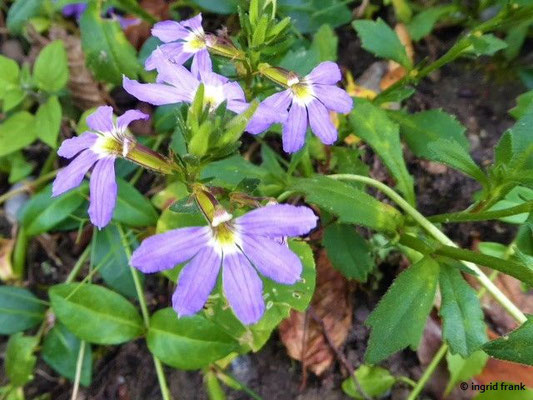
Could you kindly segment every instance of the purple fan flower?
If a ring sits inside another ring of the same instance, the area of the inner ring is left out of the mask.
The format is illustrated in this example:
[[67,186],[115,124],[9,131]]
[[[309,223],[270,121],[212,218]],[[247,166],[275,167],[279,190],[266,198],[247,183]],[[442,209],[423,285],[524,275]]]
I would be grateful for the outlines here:
[[[202,14],[198,15],[190,19],[180,22],[167,20],[155,24],[151,32],[155,36],[165,43],[160,48],[163,53],[168,59],[177,64],[181,65],[191,58],[193,58],[191,68],[194,75],[198,75],[198,71],[212,71],[212,64],[209,53],[207,49],[207,37],[202,26]],[[148,70],[152,70],[158,67],[153,53],[146,61],[145,68]]]
[[143,84],[123,76],[123,86],[126,91],[142,101],[155,105],[160,105],[184,102],[191,103],[194,99],[200,83],[204,83],[204,103],[209,105],[211,110],[216,109],[222,102],[227,101],[227,108],[236,113],[241,113],[250,106],[246,101],[244,92],[237,82],[230,82],[227,78],[215,73],[205,70],[200,70],[197,75],[190,72],[182,65],[174,64],[166,58],[160,49],[156,49],[151,57],[154,61],[158,72],[157,83],[151,83]]
[[265,131],[273,123],[268,114],[261,113],[265,107],[273,109],[282,114],[288,110],[288,117],[283,123],[282,137],[284,152],[293,153],[301,149],[304,145],[306,132],[308,125],[324,144],[333,144],[337,139],[338,133],[330,119],[328,110],[340,113],[348,113],[352,109],[353,101],[346,91],[336,86],[337,82],[341,80],[341,73],[339,67],[334,62],[323,62],[313,69],[310,74],[303,78],[291,73],[287,82],[288,89],[270,96],[261,103],[247,129],[251,134],[258,134]]
[[59,156],[74,160],[68,166],[59,171],[53,185],[53,197],[57,196],[80,185],[86,173],[94,165],[90,180],[90,201],[89,214],[91,222],[100,229],[107,225],[111,219],[115,206],[117,194],[117,185],[115,180],[114,161],[117,156],[126,156],[130,148],[135,145],[135,139],[126,130],[131,121],[150,118],[149,116],[137,110],[128,110],[114,122],[112,107],[108,106],[101,106],[94,113],[87,117],[87,125],[95,132],[89,131],[79,136],[63,141],[58,151]]
[[81,16],[87,7],[87,3],[75,3],[64,6],[62,10],[62,14],[66,17],[73,17],[78,20]]
[[257,272],[281,284],[293,284],[301,277],[302,267],[300,259],[285,245],[279,243],[279,238],[286,236],[292,237],[306,234],[316,226],[317,217],[309,207],[277,204],[259,208],[235,219],[229,214],[220,215],[210,226],[181,228],[153,236],[143,241],[139,248],[133,253],[131,264],[146,274],[172,268],[177,264],[187,262],[180,274],[178,284],[172,299],[174,309],[180,317],[194,314],[201,310],[214,287],[221,267],[224,294],[235,314],[244,324],[248,325],[258,322],[265,310],[265,305],[262,295],[262,282]]

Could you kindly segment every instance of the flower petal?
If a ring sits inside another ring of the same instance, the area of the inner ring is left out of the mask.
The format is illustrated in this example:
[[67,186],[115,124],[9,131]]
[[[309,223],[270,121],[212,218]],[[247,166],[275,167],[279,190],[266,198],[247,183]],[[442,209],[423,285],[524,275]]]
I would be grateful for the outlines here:
[[151,70],[156,69],[160,61],[160,57],[157,53],[159,50],[166,60],[170,60],[176,64],[181,65],[187,61],[194,53],[184,51],[184,47],[183,42],[176,42],[174,43],[170,43],[159,46],[145,61],[145,70]]
[[202,25],[202,14],[200,13],[197,15],[187,20],[181,22],[182,26],[189,28],[197,33],[203,34],[204,32]]
[[235,222],[244,235],[260,235],[274,238],[286,236],[298,236],[306,234],[316,227],[318,218],[310,208],[303,206],[296,206],[285,204],[277,204],[258,208],[236,219]]
[[94,133],[90,132],[85,132],[81,135],[70,138],[63,141],[57,152],[58,155],[65,158],[72,158],[80,152],[92,146],[96,142],[98,135]]
[[330,110],[343,114],[348,113],[352,110],[353,106],[353,100],[346,91],[336,86],[332,85],[313,85],[313,89],[315,94],[315,97],[319,100]]
[[92,223],[100,229],[106,226],[111,220],[116,203],[117,193],[117,187],[114,166],[115,157],[109,156],[99,160],[94,167],[90,180],[90,204],[88,212]]
[[263,132],[269,128],[273,123],[282,123],[286,121],[288,115],[287,110],[291,103],[293,97],[289,89],[270,96],[260,103],[249,123],[245,130],[252,134],[258,134]]
[[338,134],[337,130],[331,121],[329,113],[323,104],[315,99],[307,105],[309,115],[309,119],[312,131],[318,136],[323,143],[329,145],[333,144],[337,140]]
[[130,264],[144,273],[152,273],[172,268],[178,264],[186,261],[192,258],[202,247],[206,246],[210,239],[210,231],[208,227],[189,227],[172,230],[152,236],[144,240],[138,248],[134,251],[130,261]]
[[200,71],[212,71],[212,62],[209,53],[206,49],[202,49],[194,54],[191,66],[191,71],[194,76],[198,77]]
[[161,105],[179,103],[187,100],[186,94],[179,89],[169,85],[156,83],[154,84],[143,84],[123,76],[123,86],[126,91],[138,99],[145,102],[155,105]]
[[272,240],[251,235],[241,235],[243,253],[244,253],[261,274],[281,284],[293,284],[301,277],[302,265],[300,258],[285,245],[280,244]]
[[337,64],[331,61],[327,61],[321,63],[312,70],[306,77],[308,79],[312,81],[312,83],[325,84],[335,85],[342,78],[340,70]]
[[88,116],[86,120],[88,126],[92,129],[104,133],[113,131],[113,110],[111,106],[99,106],[95,112]]
[[177,287],[172,298],[172,304],[179,317],[192,315],[201,310],[207,299],[214,287],[219,273],[221,262],[221,258],[212,246],[206,246],[197,253],[194,257],[183,269],[180,274]]
[[245,325],[249,325],[257,322],[261,317],[266,309],[262,295],[262,282],[255,270],[243,254],[239,252],[224,255],[223,262],[223,287],[225,296],[238,319]]
[[136,120],[140,119],[145,120],[149,119],[149,115],[146,114],[138,110],[129,110],[124,113],[124,114],[117,118],[117,127],[119,131],[123,131],[126,130],[130,123]]
[[154,25],[151,31],[152,35],[155,36],[164,42],[170,42],[178,40],[183,40],[191,33],[183,27],[181,23],[169,20],[165,21],[159,22]]
[[293,153],[301,149],[305,142],[305,136],[308,123],[306,107],[295,102],[294,101],[288,114],[288,118],[283,125],[282,134],[283,150],[288,153]]
[[98,159],[98,155],[89,149],[83,151],[67,166],[59,171],[53,183],[52,197],[55,197],[75,187],[79,186],[86,173]]

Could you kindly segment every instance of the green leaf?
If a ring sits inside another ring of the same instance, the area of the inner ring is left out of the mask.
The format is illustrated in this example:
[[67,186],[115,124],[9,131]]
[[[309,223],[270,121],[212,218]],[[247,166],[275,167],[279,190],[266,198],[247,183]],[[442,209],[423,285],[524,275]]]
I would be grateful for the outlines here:
[[311,49],[315,51],[318,56],[318,61],[322,62],[325,61],[336,61],[337,57],[338,37],[330,26],[326,24],[321,26],[314,36],[313,41],[311,45]]
[[382,203],[366,193],[348,184],[318,175],[312,178],[295,179],[288,190],[303,193],[306,197],[307,201],[317,205],[326,211],[339,217],[339,222],[343,223],[363,225],[373,229],[392,232],[396,231],[398,227],[403,224],[403,216],[394,208],[388,204]]
[[[130,269],[129,260],[123,245],[118,228],[114,225],[109,225],[103,229],[96,231],[94,237],[93,250],[91,254],[91,264],[98,267],[99,272],[106,284],[118,292],[126,296],[136,298],[136,290]],[[131,241],[136,241],[130,236]]]
[[0,124],[0,156],[3,156],[25,147],[32,143],[36,137],[35,120],[33,115],[25,111],[21,111],[11,116]]
[[327,227],[324,232],[323,241],[323,245],[326,249],[330,260],[333,266],[348,278],[352,278],[361,281],[366,281],[368,273],[375,267],[375,261],[371,253],[370,247],[364,238],[358,234],[353,226],[344,224],[335,223]]
[[199,7],[208,11],[219,14],[231,14],[237,12],[238,0],[191,0],[191,2],[195,4]]
[[[61,375],[73,381],[75,380],[75,376],[78,356],[80,349],[81,341],[61,323],[56,323],[54,327],[48,333],[45,337],[41,354],[44,361],[54,370]],[[86,343],[84,353],[81,370],[80,383],[86,387],[90,386],[92,378],[92,351],[90,343]]]
[[54,93],[62,89],[68,81],[69,75],[67,56],[62,40],[57,40],[52,42],[43,48],[36,59],[33,70],[33,77],[35,82],[39,88],[48,92]]
[[329,24],[333,29],[351,21],[351,10],[347,7],[346,2],[339,0],[280,0],[277,2],[279,15],[287,16],[291,17],[292,23],[297,30],[302,33],[312,33],[317,31],[323,24]]
[[522,324],[519,328],[511,332],[510,334],[498,339],[488,342],[483,346],[483,350],[488,354],[493,357],[500,359],[529,365],[533,365],[533,346],[530,345],[533,341],[533,319],[530,315],[527,321]]
[[153,24],[158,21],[149,13],[135,0],[113,0],[112,3],[116,4],[116,6],[122,10],[140,17],[145,21],[151,24]]
[[[10,92],[14,90],[17,91],[21,91],[19,79],[20,79],[20,70],[18,64],[13,60],[4,56],[0,55],[0,99],[4,99],[4,103],[3,107],[4,111],[7,111],[5,101],[6,103],[5,97],[13,96],[8,94]],[[25,95],[24,91],[22,95]]]
[[10,286],[0,286],[0,334],[4,335],[8,335],[31,328],[37,325],[43,320],[46,307],[39,299],[26,289]]
[[10,168],[8,181],[11,185],[21,180],[26,177],[33,171],[34,165],[28,162],[25,158],[21,151],[17,151],[5,157],[9,160]]
[[359,20],[352,22],[354,28],[362,40],[362,47],[366,50],[374,54],[378,57],[384,58],[388,60],[394,60],[408,69],[412,68],[412,64],[403,45],[395,32],[379,17],[377,21]]
[[523,384],[519,384],[511,382],[492,382],[492,385],[496,385],[494,389],[491,387],[487,388],[483,393],[479,393],[473,400],[492,400],[496,399],[509,400],[533,400],[533,390],[527,387]]
[[389,119],[386,112],[375,106],[366,100],[356,99],[355,106],[349,117],[352,127],[357,135],[370,145],[378,154],[396,180],[398,189],[406,198],[412,204],[414,204],[415,198],[412,178],[407,170],[403,156],[402,147],[399,136],[399,127]]
[[378,305],[365,322],[372,329],[364,359],[371,364],[378,363],[394,353],[408,346],[414,349],[418,346],[423,333],[427,318],[434,302],[439,271],[439,265],[433,259],[425,257],[401,273],[395,280]]
[[492,34],[484,34],[479,36],[474,33],[466,39],[472,45],[464,52],[473,54],[477,56],[485,55],[492,56],[497,52],[507,47],[507,43]]
[[23,336],[23,334],[19,332],[11,336],[7,344],[5,363],[6,374],[13,386],[23,386],[33,379],[33,372],[37,359],[33,353],[39,342],[38,337],[28,336]]
[[52,286],[49,290],[49,294],[53,310],[58,319],[73,333],[81,339],[92,343],[103,344],[117,344],[126,342],[140,336],[143,330],[142,319],[133,305],[120,295],[104,287],[92,284],[71,283]]
[[80,25],[82,44],[83,49],[86,56],[87,64],[94,73],[97,79],[116,84],[121,84],[123,74],[133,79],[137,76],[140,67],[138,63],[135,50],[125,36],[118,22],[110,19],[102,19],[100,10],[96,2],[91,2],[80,20]]
[[443,319],[443,336],[449,346],[452,353],[457,353],[466,358],[483,345],[487,341],[486,326],[484,322],[484,315],[478,298],[475,292],[469,284],[465,282],[458,269],[452,266],[445,264],[440,264],[440,270],[439,281],[442,299],[440,314]]
[[236,155],[225,159],[208,164],[201,172],[201,179],[208,180],[210,185],[219,186],[231,190],[241,182],[245,178],[255,178],[261,180],[267,175],[268,171],[249,162],[239,155]]
[[238,343],[215,324],[201,315],[178,318],[176,312],[170,307],[156,312],[151,318],[150,326],[147,336],[147,343],[151,352],[164,363],[176,368],[189,370],[203,368],[233,352],[239,347]]
[[57,147],[57,138],[60,130],[62,114],[61,106],[56,96],[51,96],[48,101],[40,106],[36,113],[35,120],[37,135],[40,139],[54,149]]
[[38,194],[32,197],[30,201],[26,204],[20,216],[20,220],[23,225],[27,235],[34,236],[49,231],[72,214],[84,201],[88,194],[88,184],[84,183],[78,187],[57,197],[52,197],[52,185],[50,184]]
[[119,178],[117,180],[118,190],[117,203],[113,217],[114,220],[125,224],[131,227],[141,227],[155,225],[158,216],[156,211],[150,201],[144,196],[131,184]]
[[[365,394],[373,398],[382,396],[393,386],[396,381],[396,378],[390,374],[389,370],[375,366],[362,365],[355,371],[355,375],[359,383]],[[342,390],[349,396],[356,399],[364,399],[358,391],[354,381],[350,376],[342,382]]]
[[531,127],[533,123],[533,108],[529,108],[527,112],[522,116],[508,132],[511,137],[512,158],[509,164],[512,168],[516,169],[533,168],[533,142],[531,139]]
[[485,366],[488,359],[488,355],[482,351],[476,351],[467,358],[463,358],[459,355],[452,355],[449,351],[446,356],[448,370],[450,374],[450,378],[445,391],[445,395],[449,394],[454,387],[460,382],[468,381],[473,377],[481,373]]
[[31,18],[35,16],[39,15],[43,6],[43,0],[16,0],[9,8],[7,16],[7,24],[8,30],[12,33],[16,34],[20,34],[26,22]]
[[517,97],[517,105],[508,112],[514,118],[518,120],[532,110],[533,106],[533,91],[529,91],[524,93]]
[[444,5],[440,6],[436,6],[426,9],[419,13],[407,24],[407,28],[412,40],[414,41],[418,41],[428,35],[432,30],[434,26],[441,18],[454,12],[458,8],[454,5]]

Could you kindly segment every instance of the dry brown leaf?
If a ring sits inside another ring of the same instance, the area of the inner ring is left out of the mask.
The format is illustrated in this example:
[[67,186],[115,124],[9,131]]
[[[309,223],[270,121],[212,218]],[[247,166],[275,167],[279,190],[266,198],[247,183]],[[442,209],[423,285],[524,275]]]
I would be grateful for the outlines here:
[[[388,65],[388,71],[382,79],[380,85],[381,90],[385,90],[401,79],[406,75],[407,71],[405,68],[396,62],[391,60]],[[414,48],[408,31],[406,27],[403,23],[400,23],[395,26],[395,31],[404,47],[406,51],[407,55],[411,62],[414,62]]]
[[[138,49],[140,49],[145,41],[151,36],[151,30],[152,26],[148,22],[142,21],[138,24],[132,25],[125,29],[125,35],[132,45]],[[165,20],[170,18],[169,13],[169,4],[163,0],[143,0],[139,3],[141,7],[150,14],[161,20]]]
[[5,282],[14,279],[15,277],[13,273],[11,260],[11,256],[15,242],[14,239],[8,239],[0,238],[0,280]]
[[[316,289],[309,310],[303,312],[292,311],[290,317],[281,323],[279,329],[281,339],[287,349],[288,354],[293,358],[303,362],[303,367],[307,368],[319,376],[330,367],[335,359],[335,353],[331,345],[337,349],[343,345],[346,339],[352,323],[353,305],[350,300],[350,291],[348,282],[340,273],[333,268],[324,250],[319,250],[317,260],[317,280]],[[324,336],[324,330],[328,337]]]

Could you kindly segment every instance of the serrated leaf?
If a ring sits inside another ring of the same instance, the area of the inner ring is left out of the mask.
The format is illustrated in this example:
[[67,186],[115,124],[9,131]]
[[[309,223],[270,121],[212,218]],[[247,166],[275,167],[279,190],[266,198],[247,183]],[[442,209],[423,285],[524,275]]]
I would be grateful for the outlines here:
[[312,178],[295,179],[288,189],[289,190],[305,194],[307,201],[317,205],[326,211],[338,216],[340,222],[364,225],[373,229],[387,231],[394,231],[403,224],[403,216],[394,208],[388,204],[382,203],[366,193],[348,184],[318,175]]
[[522,324],[519,328],[511,332],[510,334],[498,339],[488,342],[483,346],[483,350],[488,354],[493,357],[504,360],[511,361],[528,365],[533,365],[533,346],[530,345],[533,341],[533,321],[532,316],[529,316],[527,321]]
[[377,363],[408,346],[414,349],[418,346],[430,311],[433,306],[438,278],[439,266],[435,260],[425,257],[401,273],[395,280],[378,305],[365,322],[371,328],[371,332],[365,356],[367,362],[373,364]]
[[13,386],[23,386],[33,379],[33,372],[37,359],[33,353],[39,341],[37,337],[29,336],[24,336],[20,332],[10,336],[7,346],[5,358],[5,364],[6,374]]
[[62,112],[61,106],[58,100],[57,96],[51,96],[46,103],[43,104],[39,107],[35,116],[35,120],[37,135],[42,141],[54,149],[57,147],[57,137],[58,137],[61,124]]
[[139,227],[155,225],[158,216],[156,211],[150,201],[144,196],[132,185],[128,182],[118,178],[117,181],[118,189],[117,202],[113,217],[114,220],[125,224],[131,227]]
[[443,5],[441,6],[436,6],[426,9],[419,13],[407,24],[407,28],[413,41],[418,41],[428,35],[432,30],[435,24],[443,17],[456,11],[457,7],[454,5]]
[[218,326],[201,315],[179,318],[173,308],[167,308],[157,311],[151,318],[150,325],[147,335],[147,343],[150,351],[164,363],[173,367],[187,370],[203,368],[233,352],[239,347],[238,342],[222,330]]
[[368,273],[375,267],[375,261],[370,252],[371,250],[365,239],[356,232],[353,226],[336,223],[327,227],[324,232],[323,241],[323,245],[326,249],[332,265],[346,277],[355,279],[361,281],[366,281]]
[[136,51],[126,38],[118,22],[110,19],[103,19],[101,16],[101,11],[96,2],[91,2],[79,22],[81,33],[82,45],[86,58],[88,67],[92,70],[96,78],[115,84],[121,84],[123,74],[133,79],[135,79],[140,68],[137,60]]
[[57,40],[50,43],[43,48],[36,59],[33,69],[33,78],[37,86],[41,89],[51,93],[57,92],[65,86],[69,78],[69,74],[67,56],[63,41]]
[[[397,379],[387,370],[383,368],[375,366],[362,365],[355,371],[355,375],[361,387],[367,396],[376,397],[380,397],[386,393],[393,386]],[[364,399],[357,389],[354,380],[350,377],[349,377],[342,382],[342,390],[349,396],[353,398],[362,400]]]
[[4,335],[8,335],[34,327],[43,320],[46,307],[44,303],[26,289],[10,286],[0,286],[0,334]]
[[511,136],[512,152],[513,156],[509,166],[514,169],[533,168],[533,142],[531,139],[531,127],[533,124],[533,108],[530,108],[515,124],[508,132]]
[[120,295],[104,287],[92,284],[73,283],[52,286],[49,290],[49,294],[53,310],[57,318],[73,333],[78,337],[91,343],[104,344],[117,344],[126,342],[139,336],[143,330],[142,319],[133,305]]
[[[80,349],[81,341],[61,323],[56,323],[56,325],[49,331],[45,337],[41,354],[44,361],[59,374],[73,381],[75,380],[75,376],[78,356]],[[85,346],[80,379],[80,383],[86,387],[90,386],[92,378],[92,351],[91,346],[88,342]]]
[[195,4],[201,8],[214,13],[221,14],[231,14],[237,12],[238,0],[190,0]]
[[448,384],[445,391],[445,395],[451,392],[451,391],[459,382],[468,381],[473,377],[482,372],[488,359],[488,355],[482,351],[476,351],[467,358],[463,358],[459,355],[453,355],[448,352],[446,356],[448,369],[450,376]]
[[358,20],[351,23],[361,39],[363,48],[368,51],[379,57],[395,61],[402,65],[408,69],[412,68],[412,64],[403,45],[395,32],[379,17],[376,21],[362,20]]
[[443,319],[443,337],[448,344],[452,353],[457,353],[465,358],[477,350],[487,341],[486,326],[484,322],[484,315],[478,298],[471,286],[466,283],[458,269],[446,264],[440,264],[440,270],[439,281],[442,299],[440,314]]
[[27,146],[33,142],[36,138],[35,120],[33,115],[25,111],[21,111],[11,116],[0,124],[0,157],[11,153]]
[[399,136],[399,130],[398,125],[391,121],[384,111],[365,100],[361,99],[356,99],[355,107],[350,114],[350,123],[356,134],[371,146],[379,155],[382,160],[396,180],[398,189],[412,205],[414,204],[415,198],[412,178],[407,170],[403,156],[402,147]]

